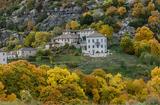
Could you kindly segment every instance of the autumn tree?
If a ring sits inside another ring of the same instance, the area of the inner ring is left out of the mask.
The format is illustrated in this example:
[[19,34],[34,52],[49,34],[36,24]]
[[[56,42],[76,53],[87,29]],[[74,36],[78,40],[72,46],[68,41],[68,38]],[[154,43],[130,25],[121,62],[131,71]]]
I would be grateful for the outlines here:
[[36,46],[44,45],[49,41],[51,37],[51,33],[47,32],[36,32],[35,35],[35,41],[33,45]]
[[113,6],[109,6],[111,7],[107,8],[106,13],[106,15],[113,15],[117,13],[117,8]]
[[149,80],[147,84],[150,88],[150,91],[155,94],[157,94],[158,93],[159,95],[160,91],[160,87],[159,89],[160,85],[160,74],[159,76],[160,72],[160,68],[159,67],[155,67],[151,72],[151,75],[152,77],[150,81]]
[[35,25],[33,21],[30,19],[27,21],[27,30],[29,31],[34,30],[35,32],[35,26],[33,25]]
[[1,73],[2,71],[1,77],[3,78],[2,81],[5,85],[6,87],[7,93],[11,94],[14,93],[18,96],[16,97],[20,97],[20,94],[19,94],[21,90],[29,90],[32,94],[32,95],[36,96],[38,93],[35,92],[38,90],[34,89],[38,86],[38,80],[37,82],[36,76],[34,72],[37,71],[36,67],[33,65],[32,65],[26,61],[17,61],[13,62],[7,65],[4,65],[2,69],[0,69]]
[[135,38],[136,41],[148,40],[152,39],[154,34],[148,27],[144,26],[140,28],[139,27],[136,31]]
[[134,54],[134,46],[133,41],[129,36],[126,36],[122,37],[120,44],[121,47],[123,51],[130,54]]
[[79,24],[77,21],[72,21],[66,24],[66,29],[70,29],[74,30],[79,28],[80,25]]
[[100,30],[98,31],[105,36],[110,38],[112,36],[113,32],[113,28],[111,26],[107,25],[102,25]]
[[137,17],[138,17],[143,14],[144,14],[144,7],[142,3],[138,2],[139,3],[135,3],[132,11],[132,16]]
[[24,46],[28,47],[32,47],[32,46],[35,41],[35,33],[37,32],[30,32],[29,35],[28,34],[24,40]]
[[157,2],[159,6],[160,4],[160,0],[156,0],[156,4]]
[[125,0],[118,0],[118,2],[120,5],[125,3],[127,1]]
[[155,39],[153,39],[149,41],[150,46],[151,50],[151,54],[156,55],[154,56],[160,57],[160,43]]
[[155,5],[153,4],[155,3],[149,2],[147,7],[148,11],[154,11],[155,9]]
[[125,7],[119,7],[118,10],[118,12],[120,15],[124,15],[127,11]]

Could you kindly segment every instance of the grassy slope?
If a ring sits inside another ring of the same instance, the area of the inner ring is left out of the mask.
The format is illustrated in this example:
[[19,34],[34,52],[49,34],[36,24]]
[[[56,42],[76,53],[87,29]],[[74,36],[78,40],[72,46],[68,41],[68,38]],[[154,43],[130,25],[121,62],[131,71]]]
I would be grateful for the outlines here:
[[[85,73],[91,73],[94,69],[98,68],[102,68],[103,69],[107,72],[115,74],[117,73],[121,73],[123,76],[128,77],[134,78],[145,77],[149,77],[150,73],[150,70],[154,68],[156,66],[150,65],[148,65],[142,64],[136,56],[126,54],[121,52],[118,47],[116,47],[111,51],[113,54],[114,55],[110,55],[105,58],[92,58],[80,56],[64,55],[57,56],[55,59],[54,65],[63,65],[65,64],[70,67],[70,69],[74,70],[75,69],[80,69]],[[53,64],[50,64],[49,60],[45,59],[46,60],[41,60],[41,62],[32,62],[32,63],[40,65],[42,64],[46,64],[51,66]]]
[[113,53],[113,55],[110,55],[105,58],[91,58],[79,56],[76,56],[64,55],[56,58],[56,63],[62,64],[67,63],[77,64],[78,66],[79,67],[73,69],[83,69],[81,70],[85,73],[91,73],[94,69],[99,68],[101,68],[108,72],[110,72],[114,74],[119,73],[127,77],[136,78],[149,76],[150,72],[150,70],[154,68],[156,66],[150,65],[148,65],[142,64],[136,56],[134,56],[119,52],[120,51],[112,51]]

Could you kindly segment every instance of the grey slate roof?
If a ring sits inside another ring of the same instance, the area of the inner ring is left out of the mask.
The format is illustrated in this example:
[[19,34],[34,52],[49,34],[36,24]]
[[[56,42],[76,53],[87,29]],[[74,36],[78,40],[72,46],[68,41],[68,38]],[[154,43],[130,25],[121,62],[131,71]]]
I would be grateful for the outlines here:
[[70,39],[74,39],[79,38],[79,36],[75,34],[64,34],[60,36],[59,36],[53,39],[65,39],[69,38]]
[[96,37],[105,37],[105,36],[97,32],[95,32],[93,33],[88,36],[87,37],[87,38]]
[[21,48],[20,51],[36,51],[36,49],[35,48],[27,47],[25,48]]

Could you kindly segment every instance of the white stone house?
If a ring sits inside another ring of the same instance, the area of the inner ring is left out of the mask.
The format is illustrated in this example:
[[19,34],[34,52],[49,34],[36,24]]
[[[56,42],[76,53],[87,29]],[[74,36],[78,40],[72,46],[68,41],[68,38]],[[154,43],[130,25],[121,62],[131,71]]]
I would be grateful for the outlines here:
[[83,54],[91,57],[105,57],[107,54],[107,38],[101,34],[91,29],[86,29],[88,30],[84,30],[80,32],[80,36],[82,40],[81,39],[81,44],[82,52]]
[[7,64],[7,53],[1,50],[0,51],[0,64]]
[[70,45],[75,45],[73,46],[78,47],[80,40],[80,39],[79,35],[77,31],[67,31],[63,32],[63,34],[59,36],[54,38],[52,42],[55,44],[53,45],[59,45],[57,47],[63,46],[67,44]]
[[18,58],[27,58],[31,56],[35,56],[37,51],[35,48],[22,48],[17,51]]
[[7,58],[10,59],[16,59],[17,57],[17,52],[15,51],[11,51],[7,53]]

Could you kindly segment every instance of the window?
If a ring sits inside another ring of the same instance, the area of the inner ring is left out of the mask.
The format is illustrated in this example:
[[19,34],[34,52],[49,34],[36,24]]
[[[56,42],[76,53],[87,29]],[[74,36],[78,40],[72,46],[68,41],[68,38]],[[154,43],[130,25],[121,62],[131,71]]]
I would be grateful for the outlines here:
[[101,45],[101,48],[103,48],[103,45]]
[[5,59],[2,60],[5,61]]
[[101,42],[103,42],[103,39],[101,39]]
[[99,42],[99,39],[97,39],[97,42]]
[[99,48],[99,45],[97,45],[97,48]]
[[88,43],[90,43],[90,39],[88,39]]
[[94,49],[94,44],[93,47]]
[[92,39],[93,44],[94,43],[94,39]]
[[84,50],[87,50],[87,46],[84,46]]
[[3,57],[5,54],[6,53],[3,53]]
[[101,53],[103,53],[103,50],[101,50]]
[[88,48],[90,48],[90,45],[88,45]]

